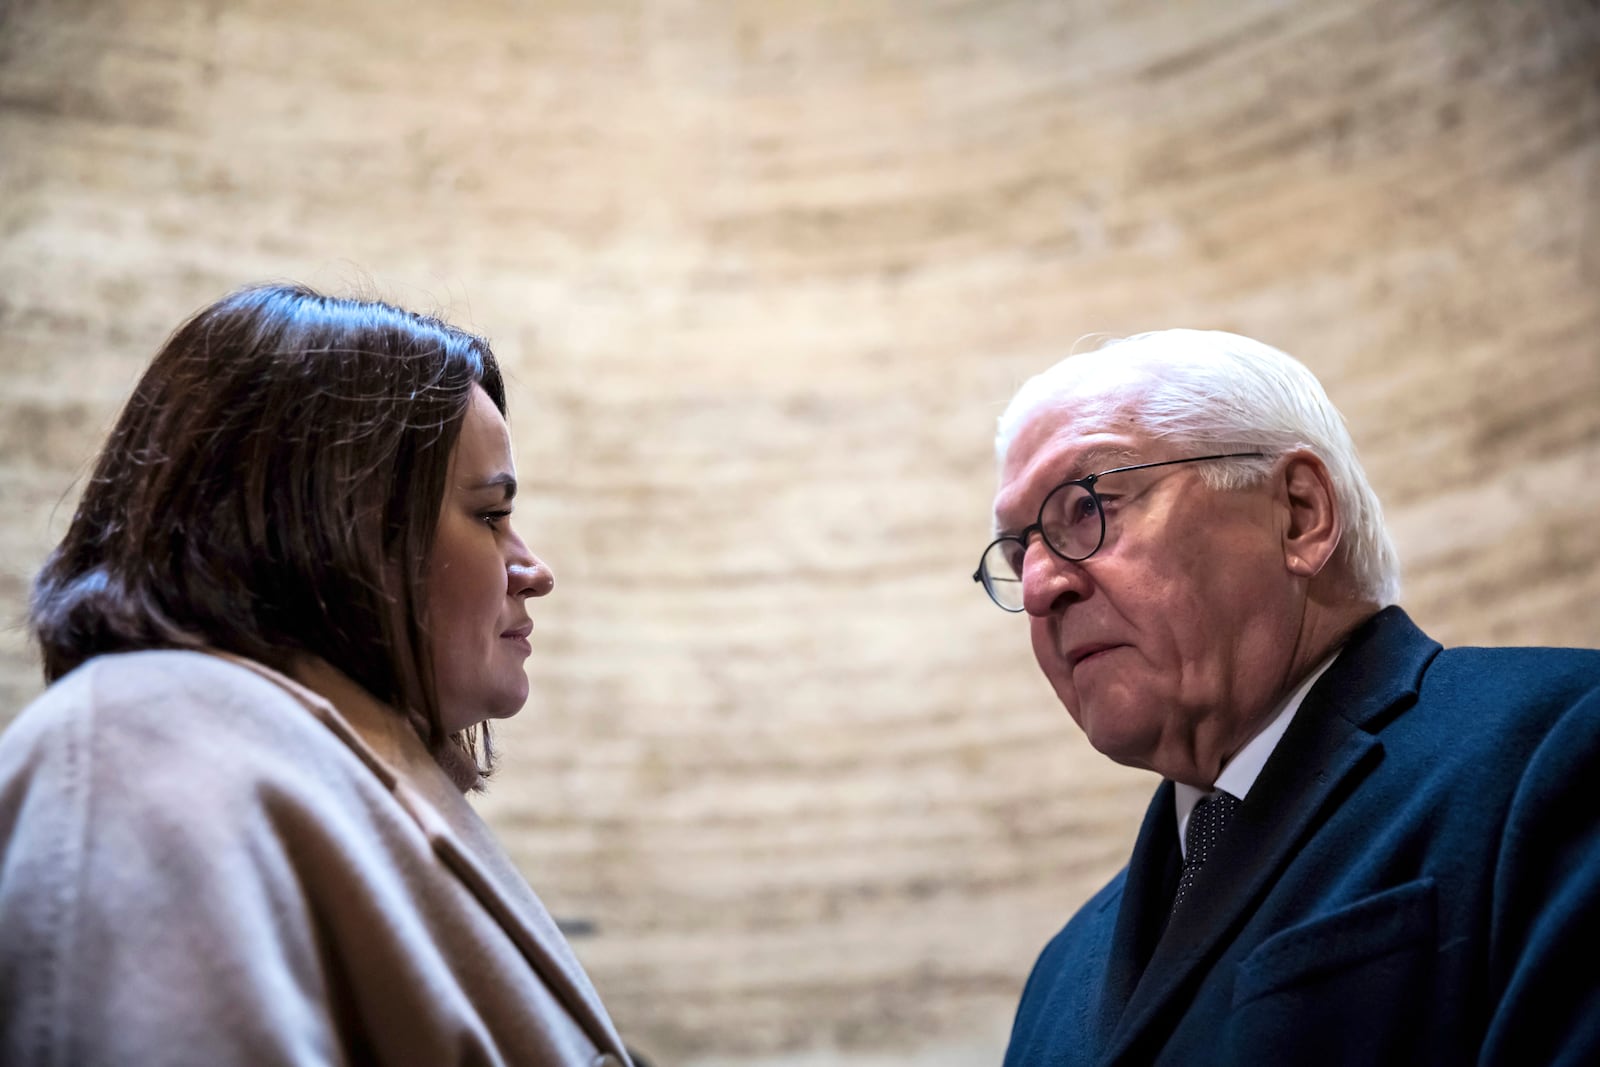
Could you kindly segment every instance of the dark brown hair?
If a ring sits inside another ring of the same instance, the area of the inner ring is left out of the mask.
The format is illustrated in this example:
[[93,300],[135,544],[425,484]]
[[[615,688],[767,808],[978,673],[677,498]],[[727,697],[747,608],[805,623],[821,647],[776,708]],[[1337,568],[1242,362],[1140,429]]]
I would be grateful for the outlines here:
[[197,313],[171,336],[137,385],[100,454],[65,538],[49,557],[33,587],[29,622],[41,647],[46,681],[54,681],[94,655],[144,648],[219,649],[283,670],[303,652],[319,656],[411,719],[435,753],[452,743],[478,762],[475,734],[444,734],[425,634],[423,568],[433,543],[451,453],[477,383],[505,413],[504,386],[487,342],[438,320],[380,302],[334,298],[297,285],[267,285],[240,290]]

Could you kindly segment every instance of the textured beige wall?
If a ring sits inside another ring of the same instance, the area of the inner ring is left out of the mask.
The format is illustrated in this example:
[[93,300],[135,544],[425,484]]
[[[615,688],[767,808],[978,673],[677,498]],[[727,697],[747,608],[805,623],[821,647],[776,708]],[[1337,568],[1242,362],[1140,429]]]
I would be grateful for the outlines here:
[[[18,616],[29,576],[70,515],[74,483],[148,356],[182,316],[237,284],[274,276],[375,292],[489,332],[509,369],[528,539],[559,573],[558,593],[538,606],[531,705],[504,733],[504,774],[484,806],[556,913],[595,924],[576,944],[627,1035],[664,1064],[925,1065],[996,1062],[1020,985],[1042,940],[1124,857],[1152,781],[1091,754],[1032,668],[1021,624],[991,608],[967,578],[987,532],[992,421],[1014,385],[1087,334],[1190,324],[1239,330],[1295,352],[1318,372],[1347,413],[1400,540],[1412,613],[1447,642],[1600,644],[1600,17],[1592,0],[1169,0],[493,2],[440,4],[9,0],[0,22],[0,615]],[[38,689],[32,654],[16,628],[0,634],[0,721]]]

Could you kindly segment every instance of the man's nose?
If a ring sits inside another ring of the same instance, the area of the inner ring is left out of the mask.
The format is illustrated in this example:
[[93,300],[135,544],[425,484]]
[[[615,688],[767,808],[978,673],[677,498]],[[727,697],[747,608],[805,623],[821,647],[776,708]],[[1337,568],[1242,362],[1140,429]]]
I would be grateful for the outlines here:
[[1072,562],[1053,552],[1043,541],[1042,536],[1030,536],[1024,555],[1022,576],[1024,609],[1030,616],[1043,617],[1055,613],[1069,604],[1082,599],[1087,595],[1090,585],[1087,573],[1079,562]]

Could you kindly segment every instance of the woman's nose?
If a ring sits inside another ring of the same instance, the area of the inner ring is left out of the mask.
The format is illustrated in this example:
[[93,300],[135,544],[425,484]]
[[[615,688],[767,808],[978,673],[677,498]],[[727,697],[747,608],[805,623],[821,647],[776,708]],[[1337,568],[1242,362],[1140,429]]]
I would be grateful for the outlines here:
[[549,593],[554,587],[554,573],[541,561],[535,558],[531,563],[515,562],[508,566],[508,595],[520,599],[543,596]]

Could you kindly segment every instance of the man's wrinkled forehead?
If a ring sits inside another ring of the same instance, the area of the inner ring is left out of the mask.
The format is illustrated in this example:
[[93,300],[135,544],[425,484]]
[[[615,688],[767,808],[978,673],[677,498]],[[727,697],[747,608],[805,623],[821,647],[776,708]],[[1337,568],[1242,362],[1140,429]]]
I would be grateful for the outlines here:
[[1015,512],[1027,512],[1037,506],[1036,498],[1060,483],[1140,460],[1143,437],[1137,421],[1128,408],[1115,404],[1083,404],[1075,400],[1042,405],[1029,416],[1007,450],[994,503],[996,526],[1008,528]]
[[[1152,384],[1135,370],[1091,361],[1086,368],[1039,397],[1026,415],[1007,449],[1002,468],[1002,480],[1017,467],[1047,452],[1070,451],[1076,440],[1083,439],[1084,464],[1090,463],[1090,450],[1105,447],[1090,440],[1106,435],[1140,436],[1141,422],[1138,414]],[[1086,468],[1082,474],[1094,472]]]

